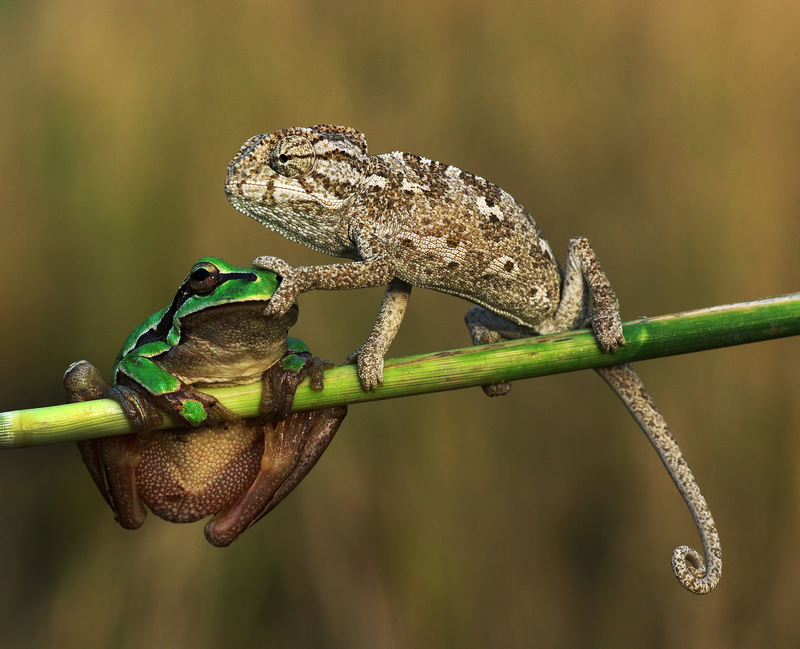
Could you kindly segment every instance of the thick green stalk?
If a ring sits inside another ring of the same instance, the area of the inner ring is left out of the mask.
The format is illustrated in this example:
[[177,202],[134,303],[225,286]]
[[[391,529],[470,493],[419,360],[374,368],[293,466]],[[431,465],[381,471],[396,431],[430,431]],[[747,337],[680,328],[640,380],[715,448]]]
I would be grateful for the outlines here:
[[[326,372],[323,392],[312,392],[307,381],[297,390],[293,410],[301,410],[401,397],[566,372],[767,340],[800,334],[800,293],[629,322],[623,326],[627,344],[612,355],[601,352],[590,330],[584,330],[507,342],[492,345],[451,350],[388,360],[385,367],[384,385],[374,392],[365,392],[360,386],[354,366],[338,367]],[[106,399],[98,401],[0,413],[0,448],[15,448],[87,439],[132,432],[117,403]],[[261,385],[257,383],[246,386],[205,390],[219,398],[227,407],[245,417],[258,415]],[[178,423],[167,416],[163,428],[174,427]]]

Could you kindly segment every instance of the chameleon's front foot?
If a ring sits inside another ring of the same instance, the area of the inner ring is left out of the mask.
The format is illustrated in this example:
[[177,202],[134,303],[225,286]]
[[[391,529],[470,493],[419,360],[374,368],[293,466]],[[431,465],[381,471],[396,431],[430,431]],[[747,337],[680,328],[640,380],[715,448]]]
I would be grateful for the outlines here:
[[378,350],[370,349],[366,343],[360,348],[349,355],[342,365],[357,364],[358,368],[357,372],[362,385],[363,389],[369,391],[375,390],[383,384],[383,379],[384,357]]
[[252,267],[272,271],[280,277],[281,281],[275,293],[271,298],[263,312],[265,317],[280,317],[287,313],[294,303],[298,295],[301,291],[295,280],[296,270],[282,259],[272,256],[263,256],[253,260]]

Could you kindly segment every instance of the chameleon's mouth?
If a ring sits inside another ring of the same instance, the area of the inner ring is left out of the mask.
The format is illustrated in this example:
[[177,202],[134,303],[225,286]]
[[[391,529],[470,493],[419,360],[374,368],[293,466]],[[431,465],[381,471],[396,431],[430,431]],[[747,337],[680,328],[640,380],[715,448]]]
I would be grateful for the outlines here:
[[287,183],[276,182],[271,179],[267,182],[259,182],[230,175],[226,178],[225,189],[225,194],[231,204],[239,211],[250,216],[264,212],[264,203],[274,204],[283,202],[299,204],[315,204],[328,209],[338,209],[348,202],[347,199],[337,199],[313,194],[300,187]]

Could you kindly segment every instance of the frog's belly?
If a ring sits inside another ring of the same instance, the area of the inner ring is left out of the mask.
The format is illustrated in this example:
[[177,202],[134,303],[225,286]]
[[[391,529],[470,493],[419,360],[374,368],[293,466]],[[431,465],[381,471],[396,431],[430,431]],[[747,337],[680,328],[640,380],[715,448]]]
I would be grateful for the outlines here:
[[211,346],[201,343],[187,342],[173,349],[168,356],[159,358],[159,365],[169,373],[186,383],[202,389],[202,385],[227,386],[248,384],[259,381],[267,370],[280,360],[286,348],[285,338],[275,352],[263,355],[256,355],[247,349],[222,350],[219,346]]
[[178,523],[193,522],[228,509],[246,492],[258,475],[264,450],[264,427],[255,419],[233,424],[221,423],[213,428],[189,432],[184,429],[151,432],[149,444],[142,450],[142,460],[136,470],[136,481],[140,498],[156,516],[168,521]]

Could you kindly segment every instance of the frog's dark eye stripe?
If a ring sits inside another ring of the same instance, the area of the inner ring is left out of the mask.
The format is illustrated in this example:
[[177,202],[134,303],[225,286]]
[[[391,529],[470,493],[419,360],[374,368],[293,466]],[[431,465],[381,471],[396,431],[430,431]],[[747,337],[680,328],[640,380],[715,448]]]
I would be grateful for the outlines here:
[[256,273],[252,272],[234,272],[220,275],[219,285],[229,280],[236,279],[243,279],[252,282],[258,279]]
[[[175,314],[188,299],[197,295],[208,295],[228,280],[241,279],[251,282],[257,281],[258,277],[254,272],[242,272],[220,273],[218,267],[208,262],[204,262],[195,265],[187,278],[177,292],[171,304],[156,326],[145,332],[137,341],[134,346],[139,346],[148,342],[165,339],[171,330]],[[197,287],[204,288],[204,292],[198,291]]]

